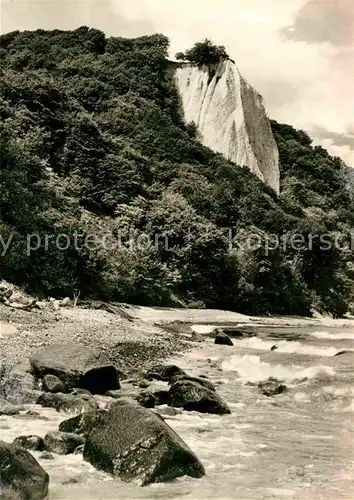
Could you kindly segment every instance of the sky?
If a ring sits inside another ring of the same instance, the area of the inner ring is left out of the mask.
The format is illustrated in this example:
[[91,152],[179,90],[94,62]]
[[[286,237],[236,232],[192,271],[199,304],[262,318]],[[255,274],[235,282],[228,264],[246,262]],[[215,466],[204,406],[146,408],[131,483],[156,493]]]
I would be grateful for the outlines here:
[[135,0],[1,0],[0,13],[1,32],[29,29],[72,29],[84,25],[97,28],[112,36],[136,36],[158,32],[167,35],[171,41],[171,56],[190,47],[197,41],[207,38],[218,44],[223,44],[245,78],[263,95],[269,116],[279,121],[306,130],[316,143],[326,147],[331,153],[341,157],[349,166],[354,167],[354,0]]

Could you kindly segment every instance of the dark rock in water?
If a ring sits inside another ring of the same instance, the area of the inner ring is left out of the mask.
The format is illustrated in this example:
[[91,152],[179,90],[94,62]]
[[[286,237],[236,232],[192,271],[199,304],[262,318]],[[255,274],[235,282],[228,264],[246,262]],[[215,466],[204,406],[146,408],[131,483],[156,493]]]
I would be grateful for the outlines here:
[[0,415],[10,416],[14,415],[19,414],[20,410],[20,408],[7,401],[4,399],[0,398]]
[[91,430],[99,423],[101,418],[103,419],[106,414],[106,410],[98,410],[81,414],[66,420],[60,423],[59,427],[59,431],[63,432],[72,433],[78,434],[86,437]]
[[93,396],[89,395],[82,394],[77,396],[73,395],[65,400],[60,406],[59,411],[62,411],[72,413],[79,413],[93,411],[99,408],[99,404],[94,398]]
[[63,383],[57,376],[49,374],[48,374],[44,376],[43,381],[43,390],[47,392],[54,393],[63,393],[67,392],[65,387]]
[[150,382],[148,380],[144,379],[143,379],[139,381],[138,384],[140,388],[148,388],[150,386]]
[[79,483],[79,479],[74,477],[70,477],[72,478],[69,478],[61,482],[63,483],[60,484],[66,485],[71,484],[75,484]]
[[287,390],[287,386],[278,380],[271,377],[268,380],[260,382],[258,385],[258,387],[264,395],[268,396],[272,396],[280,394]]
[[83,445],[85,441],[83,437],[78,435],[74,433],[70,433],[64,432],[58,431],[60,432],[51,432],[46,435],[44,439],[44,444],[46,451],[52,452],[57,454],[64,455],[73,453],[78,446]]
[[338,352],[333,356],[340,356],[346,354],[352,353],[354,351],[347,350],[343,350]]
[[97,468],[119,477],[125,481],[137,480],[143,486],[151,483],[169,481],[181,476],[188,475],[194,477],[200,477],[205,474],[204,468],[196,456],[175,432],[156,414],[145,408],[128,404],[121,404],[117,401],[88,435],[84,448],[84,458]]
[[58,411],[78,413],[85,411],[91,411],[97,409],[99,405],[93,396],[84,394],[76,396],[72,394],[54,393],[43,393],[37,400],[37,404],[38,404],[44,407],[50,407],[55,409]]
[[196,382],[187,380],[181,380],[172,385],[169,392],[169,405],[175,407],[180,407],[190,411],[197,411],[203,413],[228,414],[231,412],[225,401],[215,392],[203,386]]
[[221,328],[217,328],[213,330],[213,333],[216,334],[221,331],[228,335],[229,337],[234,338],[247,338],[252,337],[256,335],[256,331],[251,327],[245,328],[237,328],[230,326],[224,326]]
[[234,328],[230,328],[228,327],[221,331],[230,337],[241,338],[245,337],[246,335],[248,338],[249,334],[248,334],[242,330]]
[[45,451],[43,452],[39,455],[40,460],[41,459],[46,460],[54,460],[54,456],[50,453],[46,451]]
[[233,343],[229,336],[224,332],[222,331],[218,331],[215,338],[214,342],[215,344],[224,345],[233,346]]
[[21,446],[26,449],[36,451],[40,451],[44,450],[44,443],[42,438],[38,436],[34,435],[28,435],[26,436],[20,436],[16,438],[13,442],[13,444],[17,446]]
[[48,498],[48,494],[49,476],[32,455],[28,451],[21,447],[0,441],[0,498],[17,498],[23,500],[44,500]]
[[84,446],[84,444],[83,444],[79,446],[74,450],[73,454],[76,455],[83,454]]
[[92,394],[103,394],[110,390],[119,388],[118,371],[111,363],[107,357],[100,352],[88,347],[79,344],[69,343],[49,346],[41,350],[30,358],[31,367],[34,375],[41,378],[48,374],[56,375],[70,391],[73,388],[81,388],[89,390]]
[[271,348],[271,351],[273,351],[277,349],[279,348],[275,345],[274,344]]
[[186,373],[182,369],[175,365],[156,365],[154,366],[148,370],[147,375],[150,378],[163,381],[167,381],[167,382],[172,378],[178,374],[181,375],[186,375]]
[[41,407],[49,408],[53,408],[59,411],[60,405],[64,402],[67,397],[67,395],[66,394],[58,393],[42,393],[39,397],[36,402],[36,404],[43,406]]
[[169,400],[169,390],[159,389],[158,390],[154,390],[153,393],[155,400],[155,406],[166,404],[168,404]]
[[196,382],[206,388],[212,391],[216,391],[214,386],[207,378],[203,377],[195,377],[187,375],[178,375],[174,377],[169,381],[169,386],[178,381],[185,380]]
[[34,418],[35,419],[40,419],[41,416],[40,415],[37,411],[32,410],[28,410],[26,413],[26,415],[27,415]]
[[154,408],[155,406],[155,397],[151,392],[147,391],[141,391],[136,400],[142,406],[146,408]]
[[142,390],[138,388],[130,388],[126,389],[123,389],[115,391],[108,391],[106,395],[116,399],[121,399],[123,398],[129,400],[134,400],[142,406],[149,408],[153,408],[155,405],[155,397],[150,391]]

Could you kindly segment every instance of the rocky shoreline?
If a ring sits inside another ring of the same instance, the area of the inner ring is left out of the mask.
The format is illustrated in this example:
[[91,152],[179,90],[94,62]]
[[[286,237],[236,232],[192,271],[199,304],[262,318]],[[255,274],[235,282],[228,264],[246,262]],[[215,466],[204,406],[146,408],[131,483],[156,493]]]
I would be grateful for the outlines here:
[[[233,338],[256,336],[255,326],[269,327],[330,325],[335,321],[330,318],[254,318],[226,311],[158,309],[112,304],[91,304],[74,305],[68,301],[56,308],[50,300],[41,308],[33,307],[33,300],[30,307],[13,307],[8,303],[0,303],[0,426],[8,424],[1,417],[39,421],[45,426],[46,419],[41,409],[53,411],[60,417],[56,429],[51,425],[45,435],[28,434],[16,435],[13,442],[0,442],[0,463],[13,464],[6,473],[0,472],[1,493],[7,491],[5,498],[31,498],[40,500],[48,498],[48,486],[50,479],[42,464],[56,455],[81,454],[97,471],[142,485],[166,481],[185,475],[199,478],[205,474],[204,466],[189,447],[164,420],[178,414],[181,410],[218,415],[221,419],[231,412],[229,405],[217,392],[217,387],[203,375],[193,376],[175,364],[166,365],[166,360],[172,357],[177,360],[185,351],[203,347],[203,334],[212,335],[216,344],[233,347]],[[287,385],[272,377],[255,385],[261,395],[274,397],[287,391]],[[353,321],[349,318],[340,322],[343,327],[353,325]],[[217,325],[225,325],[224,331],[218,330]],[[39,455],[40,463],[34,458],[33,453]]]
[[39,458],[51,460],[54,455],[83,454],[83,458],[98,470],[129,482],[133,481],[142,486],[157,482],[166,482],[181,476],[202,477],[205,473],[204,466],[188,446],[165,421],[162,415],[178,412],[178,408],[189,411],[222,415],[231,413],[227,403],[218,395],[214,386],[207,378],[190,376],[176,365],[154,365],[147,369],[136,369],[136,378],[130,378],[100,350],[72,342],[64,344],[51,344],[40,349],[30,356],[29,363],[20,363],[13,366],[2,365],[0,376],[0,416],[34,420],[44,418],[37,412],[26,409],[29,404],[50,408],[64,415],[57,430],[47,432],[44,437],[32,434],[17,435],[12,443],[0,441],[0,498],[44,500],[48,498],[49,475],[30,452],[42,452]]

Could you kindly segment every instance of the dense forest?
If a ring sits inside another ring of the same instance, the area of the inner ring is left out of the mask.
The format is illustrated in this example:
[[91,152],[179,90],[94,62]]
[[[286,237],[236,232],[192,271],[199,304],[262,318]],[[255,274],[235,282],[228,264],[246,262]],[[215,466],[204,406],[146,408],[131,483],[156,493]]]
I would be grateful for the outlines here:
[[[168,56],[169,40],[160,34],[133,39],[108,38],[100,31],[83,27],[73,31],[12,32],[1,36],[0,49],[1,78],[0,101],[1,118],[0,223],[0,244],[8,243],[7,252],[0,246],[0,277],[25,286],[34,293],[62,296],[80,292],[81,296],[142,304],[226,308],[247,313],[308,314],[313,307],[339,316],[345,313],[353,302],[354,268],[349,236],[354,224],[354,202],[342,162],[311,142],[307,134],[289,126],[271,122],[281,159],[281,193],[280,198],[246,169],[232,163],[200,144],[195,137],[195,127],[184,125]],[[270,251],[266,244],[255,246],[243,244],[251,235],[265,242],[279,236],[284,241],[294,235],[301,235],[306,243],[300,249],[285,243]],[[230,235],[243,235],[239,244],[230,244]],[[327,235],[327,245],[312,235]]]

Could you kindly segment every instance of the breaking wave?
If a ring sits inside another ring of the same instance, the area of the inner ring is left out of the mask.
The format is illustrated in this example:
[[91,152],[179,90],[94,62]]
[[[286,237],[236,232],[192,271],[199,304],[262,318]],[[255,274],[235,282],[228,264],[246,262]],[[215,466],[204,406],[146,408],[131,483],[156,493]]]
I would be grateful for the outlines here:
[[313,366],[305,368],[297,365],[291,365],[285,366],[280,364],[276,365],[261,361],[259,356],[253,355],[234,355],[222,362],[221,367],[223,371],[235,371],[244,382],[259,382],[272,377],[289,383],[304,379],[326,377],[335,375],[335,371],[332,367],[324,366]]
[[350,340],[354,341],[354,332],[350,332],[350,331],[346,332],[332,333],[324,331],[317,331],[313,332],[310,332],[307,334],[318,339],[333,340]]
[[269,351],[273,346],[277,346],[276,352],[285,353],[294,353],[307,355],[320,356],[326,356],[330,357],[335,355],[341,348],[329,347],[321,347],[310,345],[306,345],[296,341],[289,341],[285,340],[277,341],[266,341],[256,337],[251,337],[241,340],[240,339],[239,347],[245,347],[251,349],[267,350]]

